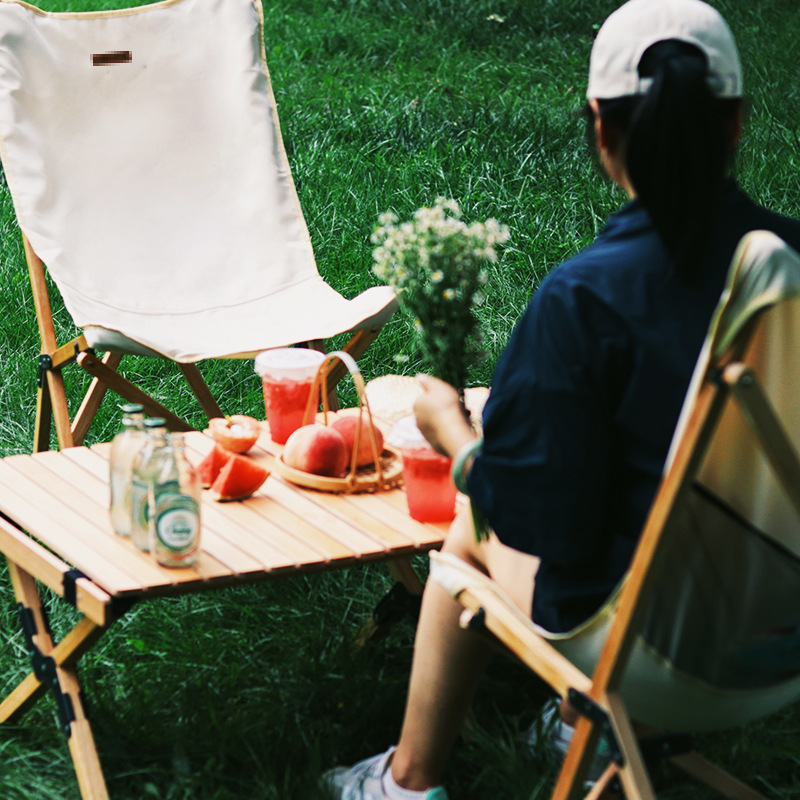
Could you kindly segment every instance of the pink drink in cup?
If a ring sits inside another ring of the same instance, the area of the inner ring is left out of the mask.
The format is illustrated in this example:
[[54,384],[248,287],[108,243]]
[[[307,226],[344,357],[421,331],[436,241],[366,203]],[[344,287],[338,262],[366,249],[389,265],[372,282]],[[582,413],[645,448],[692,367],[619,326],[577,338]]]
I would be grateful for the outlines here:
[[[293,432],[303,424],[305,412],[316,373],[325,356],[318,351],[299,348],[279,348],[258,353],[255,360],[255,370],[262,377],[266,414],[272,440],[282,445]],[[315,413],[318,402],[313,409]]]
[[415,419],[411,416],[399,420],[392,429],[388,443],[400,450],[403,460],[403,474],[410,517],[421,522],[451,522],[455,515],[456,489],[451,476],[452,459],[438,454],[430,445],[416,426]]

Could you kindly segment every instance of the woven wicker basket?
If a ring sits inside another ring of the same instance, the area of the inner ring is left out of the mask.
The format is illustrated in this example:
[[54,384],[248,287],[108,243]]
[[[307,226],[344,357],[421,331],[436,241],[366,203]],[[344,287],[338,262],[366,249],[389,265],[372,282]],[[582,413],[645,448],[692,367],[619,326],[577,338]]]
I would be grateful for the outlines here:
[[[276,460],[275,465],[277,473],[286,480],[305,487],[323,491],[341,493],[373,492],[391,489],[402,480],[402,462],[400,454],[393,448],[385,445],[379,454],[373,430],[373,423],[362,375],[354,359],[346,352],[337,351],[329,353],[317,371],[304,415],[304,425],[317,420],[328,426],[331,413],[328,405],[327,376],[331,365],[338,359],[347,367],[357,392],[359,403],[355,443],[349,471],[346,476],[340,478],[323,476],[299,470],[286,464],[281,454]],[[377,456],[373,464],[357,467],[356,463],[360,438],[365,431],[370,436],[373,455]],[[315,401],[321,389],[323,412],[316,416]],[[370,425],[364,425],[365,418]]]

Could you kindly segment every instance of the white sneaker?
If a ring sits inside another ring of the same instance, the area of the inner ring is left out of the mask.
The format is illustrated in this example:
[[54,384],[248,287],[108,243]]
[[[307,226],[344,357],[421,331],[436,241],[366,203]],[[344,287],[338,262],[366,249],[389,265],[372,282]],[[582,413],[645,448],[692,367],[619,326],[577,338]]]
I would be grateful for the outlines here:
[[[563,721],[560,716],[559,711],[560,699],[553,698],[547,701],[542,708],[539,717],[530,727],[523,737],[530,748],[537,750],[544,745],[547,754],[553,763],[560,764],[564,759],[571,743],[574,733],[574,728]],[[611,760],[610,753],[605,739],[601,738],[598,744],[596,752],[592,760],[586,782],[590,785],[597,781],[603,773]]]
[[[396,748],[392,746],[386,752],[361,761],[351,767],[337,767],[324,773],[322,780],[338,800],[393,800],[384,788],[383,777],[388,768],[391,757]],[[448,800],[448,796],[443,787],[436,787],[427,791],[414,793],[421,800]]]

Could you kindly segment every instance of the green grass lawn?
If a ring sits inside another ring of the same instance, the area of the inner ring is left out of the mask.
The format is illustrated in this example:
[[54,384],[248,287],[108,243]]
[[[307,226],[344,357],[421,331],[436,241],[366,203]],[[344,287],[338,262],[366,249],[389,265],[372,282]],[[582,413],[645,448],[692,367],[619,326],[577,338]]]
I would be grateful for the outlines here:
[[[512,244],[492,271],[487,300],[481,311],[487,357],[470,374],[471,384],[488,384],[494,363],[537,282],[556,264],[589,243],[607,217],[625,198],[599,176],[586,151],[580,114],[591,42],[600,22],[618,4],[613,0],[278,0],[265,4],[266,49],[289,156],[323,276],[348,297],[372,283],[369,236],[381,211],[394,210],[403,218],[441,194],[459,200],[468,220],[494,216],[511,228]],[[316,785],[322,769],[372,754],[395,741],[402,715],[414,625],[403,622],[385,639],[353,652],[350,642],[390,582],[381,567],[364,568],[177,600],[152,602],[132,610],[81,663],[87,699],[112,797],[127,800],[146,798],[321,798]],[[721,0],[719,4],[741,46],[750,111],[736,171],[741,183],[756,199],[781,212],[800,217],[800,70],[795,52],[800,10],[791,0]],[[495,660],[478,694],[473,725],[456,752],[445,782],[453,800],[546,798],[554,774],[541,758],[526,755],[517,741],[547,694],[542,684],[508,659]],[[6,344],[0,362],[0,456],[31,450],[38,341],[27,275],[8,192],[0,185],[0,339]],[[23,719],[0,730],[0,798],[78,798],[66,743],[55,727],[49,698]],[[714,756],[772,797],[800,797],[800,714],[791,709],[754,726],[707,740]],[[260,415],[264,409],[251,362],[205,365],[208,381],[230,411]],[[398,313],[362,362],[366,378],[389,372],[414,372],[418,362],[409,345],[410,321]],[[6,634],[0,656],[0,690],[8,690],[26,671],[22,636],[16,632],[15,603],[5,576],[0,622]],[[201,419],[170,370],[141,361],[129,370],[199,425]],[[666,771],[658,776],[658,787],[668,799],[713,797]],[[46,10],[85,10],[130,5],[102,0],[42,0]],[[108,439],[118,427],[116,404],[107,401],[90,440]],[[71,615],[54,606],[55,632],[66,630]],[[60,308],[56,321],[66,337],[72,329]],[[72,374],[71,397],[78,398],[82,380]]]

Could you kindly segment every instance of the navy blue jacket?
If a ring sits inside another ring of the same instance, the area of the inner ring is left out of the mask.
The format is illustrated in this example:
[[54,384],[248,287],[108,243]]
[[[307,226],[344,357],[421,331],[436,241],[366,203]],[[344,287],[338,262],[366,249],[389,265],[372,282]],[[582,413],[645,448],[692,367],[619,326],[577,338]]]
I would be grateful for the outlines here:
[[635,199],[611,217],[593,244],[552,271],[542,283],[517,326],[497,366],[483,420],[485,442],[467,478],[469,492],[503,543],[541,558],[533,599],[533,620],[552,632],[569,630],[596,611],[624,575],[660,478],[689,381],[737,244],[748,230],[769,229],[800,251],[800,223],[759,208],[731,182],[698,279],[691,285],[675,276],[668,255],[641,203]]

